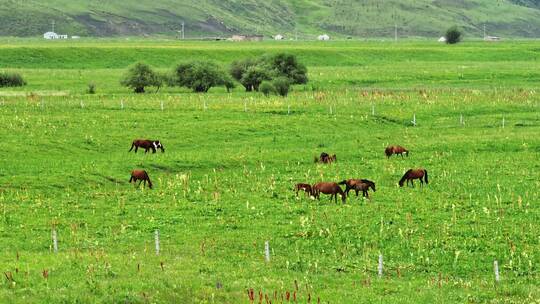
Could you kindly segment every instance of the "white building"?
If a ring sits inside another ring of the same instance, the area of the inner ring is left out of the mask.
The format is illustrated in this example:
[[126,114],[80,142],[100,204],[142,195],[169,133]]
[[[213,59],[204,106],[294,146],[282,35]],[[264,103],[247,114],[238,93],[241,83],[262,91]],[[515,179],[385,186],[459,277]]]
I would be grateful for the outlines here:
[[439,38],[438,41],[439,42],[446,42],[447,41],[446,37],[443,36]]
[[284,36],[280,34],[278,34],[274,36],[274,40],[283,40],[284,38]]
[[322,34],[324,35],[320,35],[316,38],[320,41],[326,41],[330,40],[330,36],[326,35],[328,34]]
[[59,39],[59,38],[58,34],[57,34],[53,32],[47,32],[43,34],[43,38],[46,39],[50,40],[53,39]]
[[47,32],[43,34],[43,38],[48,40],[61,39],[68,39],[68,35],[60,35],[56,33],[51,31],[52,32]]

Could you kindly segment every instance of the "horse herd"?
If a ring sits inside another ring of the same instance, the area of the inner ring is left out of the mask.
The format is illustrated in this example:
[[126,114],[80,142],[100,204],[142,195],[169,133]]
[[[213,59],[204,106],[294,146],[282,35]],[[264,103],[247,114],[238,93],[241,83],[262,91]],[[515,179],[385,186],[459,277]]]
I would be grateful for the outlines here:
[[[368,190],[370,189],[376,192],[376,186],[374,182],[367,179],[350,179],[339,182],[320,182],[312,185],[307,183],[299,183],[295,185],[296,196],[298,196],[299,191],[304,191],[306,194],[320,200],[320,193],[330,195],[330,200],[334,199],[337,204],[337,194],[341,195],[342,202],[345,202],[350,190],[354,190],[357,197],[361,190],[364,198],[369,198]],[[428,174],[426,169],[421,168],[417,169],[409,169],[398,182],[399,186],[403,187],[405,182],[414,186],[414,179],[419,179],[422,187],[424,182],[428,185]],[[385,153],[388,159],[394,154],[402,156],[406,154],[407,158],[410,152],[402,146],[389,146],[385,149]],[[315,157],[315,163],[329,164],[338,160],[335,154],[331,156],[324,151],[319,157]],[[341,189],[340,185],[345,185],[345,190]]]
[[[361,190],[363,197],[369,198],[368,189],[376,191],[376,186],[374,182],[366,179],[350,179],[339,182],[319,182],[313,185],[306,183],[299,183],[295,185],[296,196],[298,196],[299,191],[303,191],[307,194],[317,199],[320,199],[320,193],[330,195],[330,200],[334,199],[337,204],[337,194],[341,195],[341,199],[345,204],[346,198],[351,190],[355,191],[356,197]],[[146,154],[151,150],[154,154],[159,148],[163,154],[165,151],[163,144],[158,140],[140,139],[133,140],[129,153],[134,150],[136,154],[139,148],[144,149]],[[399,186],[403,187],[405,182],[414,186],[414,179],[419,179],[422,186],[424,182],[428,185],[428,174],[426,169],[421,168],[417,169],[409,169],[398,182]],[[135,183],[139,181],[138,187],[143,183],[152,189],[152,183],[146,170],[136,169],[131,172],[130,183]],[[401,146],[389,146],[385,149],[385,153],[388,159],[395,154],[403,157],[404,153],[408,157],[409,151]],[[322,152],[319,157],[315,157],[315,163],[329,164],[337,161],[336,154],[330,155],[326,152]],[[340,185],[345,185],[345,190],[341,189]]]

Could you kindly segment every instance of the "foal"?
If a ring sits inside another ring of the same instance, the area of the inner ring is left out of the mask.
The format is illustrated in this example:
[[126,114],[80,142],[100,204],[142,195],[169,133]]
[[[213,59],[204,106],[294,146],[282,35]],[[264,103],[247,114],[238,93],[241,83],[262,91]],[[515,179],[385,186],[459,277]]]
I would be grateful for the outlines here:
[[336,154],[335,154],[331,156],[327,153],[326,152],[322,152],[318,158],[316,156],[314,160],[315,163],[319,162],[325,164],[329,164],[336,161],[337,159]]
[[311,185],[303,183],[299,183],[295,185],[296,196],[298,197],[298,192],[301,190],[306,191],[304,192],[310,196],[312,195],[312,189]]
[[371,188],[375,193],[376,190],[375,183],[369,180],[365,179],[348,179],[350,180],[345,180],[339,183],[341,185],[346,185],[345,193],[348,197],[349,190],[355,190],[356,194],[357,197],[360,190],[361,192],[362,190],[363,197],[369,198],[368,190]]
[[397,145],[398,146],[389,146],[385,149],[385,153],[388,159],[389,158],[394,154],[399,155],[403,156],[404,153],[408,158],[409,152],[406,148],[405,148],[401,146]]
[[338,184],[334,182],[321,182],[314,185],[313,184],[312,190],[313,196],[318,199],[320,199],[320,193],[326,194],[330,194],[330,200],[334,197],[336,204],[337,202],[337,194],[340,194],[342,198],[342,202],[345,203],[346,201],[346,196],[345,194]]
[[131,152],[135,147],[135,153],[137,153],[139,147],[145,149],[145,153],[147,153],[151,148],[152,152],[152,153],[156,153],[156,150],[159,149],[163,152],[165,152],[164,148],[160,141],[158,140],[139,139],[135,139],[132,143],[131,149],[127,152]]
[[147,181],[150,189],[152,189],[152,183],[146,171],[144,170],[134,170],[131,172],[131,176],[129,182],[132,183],[132,182],[136,183],[138,179],[139,181],[138,187],[139,185],[140,187],[141,182],[144,182],[144,186],[146,186]]
[[399,182],[399,187],[403,187],[405,181],[406,181],[408,186],[409,182],[411,183],[414,188],[414,179],[419,179],[421,183],[421,186],[423,186],[424,180],[427,185],[428,183],[428,174],[426,169],[409,169],[404,175]]

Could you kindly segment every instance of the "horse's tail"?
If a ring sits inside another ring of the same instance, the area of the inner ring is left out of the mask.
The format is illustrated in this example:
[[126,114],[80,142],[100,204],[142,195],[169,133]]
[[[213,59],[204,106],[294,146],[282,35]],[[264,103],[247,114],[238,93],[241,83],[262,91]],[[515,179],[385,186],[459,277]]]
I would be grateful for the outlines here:
[[423,170],[424,172],[425,183],[428,184],[428,173],[426,169]]
[[135,142],[132,142],[132,145],[129,151],[127,152],[131,152],[135,146]]
[[413,169],[409,169],[403,176],[398,183],[400,187],[403,187],[404,181],[405,181],[409,174],[412,170]]
[[147,176],[148,185],[151,190],[153,186],[153,185],[149,177]]
[[347,184],[347,180],[344,180],[338,183],[340,185],[346,185]]

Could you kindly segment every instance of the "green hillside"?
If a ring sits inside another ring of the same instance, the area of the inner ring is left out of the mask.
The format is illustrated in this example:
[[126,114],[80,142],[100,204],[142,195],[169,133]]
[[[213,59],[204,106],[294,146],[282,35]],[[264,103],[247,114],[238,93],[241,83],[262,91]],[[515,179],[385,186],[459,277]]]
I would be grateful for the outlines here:
[[537,37],[540,27],[540,1],[534,0],[472,0],[464,1],[442,0],[312,0],[276,0],[263,2],[254,0],[198,0],[110,1],[52,0],[47,2],[35,0],[22,1],[14,0],[0,0],[0,36],[37,36],[50,29],[52,20],[56,23],[57,32],[71,35],[100,36],[177,35],[183,21],[186,26],[186,38],[228,36],[234,33],[258,33],[268,35],[283,33],[290,38],[297,32],[301,39],[313,38],[317,34],[324,32],[341,37],[394,37],[394,25],[397,25],[400,36],[411,36],[432,37],[440,35],[442,31],[451,25],[457,24],[467,32],[468,37],[482,37],[484,23],[489,34],[507,37]]

